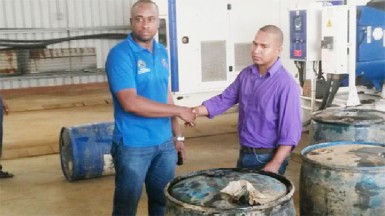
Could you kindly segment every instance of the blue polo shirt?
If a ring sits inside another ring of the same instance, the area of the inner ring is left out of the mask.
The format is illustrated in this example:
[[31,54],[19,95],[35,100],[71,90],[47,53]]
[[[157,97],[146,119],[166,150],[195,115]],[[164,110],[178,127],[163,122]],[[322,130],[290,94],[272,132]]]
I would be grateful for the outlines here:
[[168,88],[169,74],[168,55],[164,46],[154,40],[153,45],[153,53],[135,43],[131,34],[124,40],[111,49],[107,58],[106,67],[106,71],[109,85],[113,100],[115,125],[113,136],[113,141],[118,142],[122,140],[125,146],[135,147],[152,146],[161,144],[172,137],[171,126],[171,117],[144,117],[129,112],[125,112],[116,97],[116,93],[125,89],[136,89],[138,95],[160,103],[168,103]]

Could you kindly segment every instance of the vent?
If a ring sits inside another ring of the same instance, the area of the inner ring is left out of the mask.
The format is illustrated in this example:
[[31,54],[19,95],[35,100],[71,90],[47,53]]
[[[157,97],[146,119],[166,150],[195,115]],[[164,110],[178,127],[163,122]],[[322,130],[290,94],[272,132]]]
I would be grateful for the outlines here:
[[205,41],[201,43],[201,48],[202,54],[201,52],[202,72],[202,82],[217,81],[223,81],[227,80],[226,53],[226,41]]
[[235,71],[239,71],[252,64],[251,57],[251,44],[249,43],[236,43],[234,48],[235,54]]

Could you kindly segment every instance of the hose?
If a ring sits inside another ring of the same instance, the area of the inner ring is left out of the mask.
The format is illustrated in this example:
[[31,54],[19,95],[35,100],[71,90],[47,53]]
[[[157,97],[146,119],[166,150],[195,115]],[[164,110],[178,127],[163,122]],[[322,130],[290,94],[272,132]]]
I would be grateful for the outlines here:
[[118,40],[123,39],[127,37],[127,34],[119,33],[104,33],[102,34],[85,35],[69,37],[52,39],[44,40],[16,40],[4,39],[0,39],[0,47],[8,47],[0,49],[1,50],[27,49],[42,48],[44,48],[51,44],[59,43],[67,41],[75,40],[94,39],[116,39]]

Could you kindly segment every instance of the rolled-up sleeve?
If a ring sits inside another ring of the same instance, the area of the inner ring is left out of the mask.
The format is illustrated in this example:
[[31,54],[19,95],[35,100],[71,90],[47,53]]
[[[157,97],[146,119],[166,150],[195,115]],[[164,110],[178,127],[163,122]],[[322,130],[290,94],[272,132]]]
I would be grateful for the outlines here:
[[224,112],[230,108],[234,105],[238,103],[238,96],[239,80],[239,76],[232,84],[225,89],[222,93],[207,100],[202,103],[207,109],[208,111],[208,117],[210,118],[214,118],[215,116],[220,114]]
[[295,83],[290,84],[292,85],[288,85],[286,90],[280,97],[279,103],[281,107],[279,112],[278,143],[280,145],[285,145],[294,146],[298,145],[299,141],[301,137],[302,129],[301,104],[300,99],[300,91],[299,86]]

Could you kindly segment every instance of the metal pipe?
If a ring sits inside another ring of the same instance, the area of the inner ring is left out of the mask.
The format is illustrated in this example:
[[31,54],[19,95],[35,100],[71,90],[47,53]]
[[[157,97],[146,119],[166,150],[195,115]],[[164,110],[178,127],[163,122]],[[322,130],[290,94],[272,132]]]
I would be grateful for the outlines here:
[[177,37],[176,16],[176,1],[174,0],[170,0],[168,1],[169,21],[169,28],[170,48],[170,59],[171,79],[171,89],[174,93],[179,91],[178,61],[177,41]]
[[350,6],[348,11],[349,17],[348,16],[349,35],[349,45],[348,43],[349,51],[348,61],[349,79],[349,96],[347,102],[347,106],[355,106],[360,105],[360,102],[357,91],[355,79],[356,79],[356,33],[357,11],[356,13],[357,7],[355,6]]

